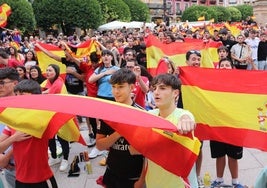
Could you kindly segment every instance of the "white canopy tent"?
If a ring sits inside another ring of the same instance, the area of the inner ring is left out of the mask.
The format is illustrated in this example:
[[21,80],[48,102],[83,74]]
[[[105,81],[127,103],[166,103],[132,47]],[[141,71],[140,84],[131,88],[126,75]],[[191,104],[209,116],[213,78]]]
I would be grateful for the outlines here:
[[[139,29],[143,27],[144,23],[145,22],[141,22],[135,21],[129,22],[113,21],[114,22],[110,22],[100,26],[98,28],[99,31],[111,30],[118,29],[123,29],[121,28],[126,27],[128,29],[133,28],[137,28]],[[145,26],[151,28],[152,28],[156,25],[153,23],[145,23]]]
[[126,22],[116,21],[112,21],[114,22],[110,22],[102,25],[98,27],[98,30],[101,31],[109,30],[120,29],[124,27],[124,26],[126,27],[128,23]]

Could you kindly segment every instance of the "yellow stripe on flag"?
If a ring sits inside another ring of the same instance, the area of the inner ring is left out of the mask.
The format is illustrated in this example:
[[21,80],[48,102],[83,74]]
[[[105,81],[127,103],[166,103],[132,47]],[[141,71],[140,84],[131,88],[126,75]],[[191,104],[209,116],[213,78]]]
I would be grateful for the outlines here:
[[[41,138],[50,121],[51,117],[56,113],[54,112],[38,110],[28,109],[26,114],[24,109],[10,108],[6,108],[1,114],[2,121],[3,121],[8,125],[12,125],[12,127],[16,127],[16,129],[25,132],[38,138]],[[37,130],[36,126],[37,127],[39,128]]]
[[[214,127],[228,127],[241,128],[255,130],[260,130],[260,125],[258,121],[258,117],[261,112],[257,109],[261,108],[264,109],[267,102],[266,95],[238,93],[228,92],[220,92],[204,90],[194,86],[182,86],[182,91],[187,94],[183,96],[183,101],[188,101],[184,103],[184,109],[189,109],[194,115],[197,123],[201,123],[205,122],[205,124],[211,125]],[[205,109],[205,113],[200,113],[200,110],[199,106],[201,109]],[[213,104],[216,104],[216,111],[214,111]],[[198,94],[196,95],[189,95],[191,93]],[[253,103],[250,102],[253,98]],[[232,101],[239,101],[235,102]]]
[[190,138],[185,136],[179,135],[176,133],[169,131],[160,129],[152,128],[153,131],[158,133],[163,136],[178,143],[184,147],[186,148],[190,148],[192,153],[196,154],[197,156],[199,153],[201,144],[199,140],[197,138],[193,138],[193,140]]

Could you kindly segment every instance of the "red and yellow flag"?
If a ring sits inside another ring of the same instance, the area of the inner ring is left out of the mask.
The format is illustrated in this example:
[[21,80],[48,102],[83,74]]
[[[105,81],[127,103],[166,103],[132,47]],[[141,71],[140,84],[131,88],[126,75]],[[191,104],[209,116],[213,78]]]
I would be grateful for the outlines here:
[[[36,47],[35,49],[39,64],[40,67],[43,73],[44,73],[49,64],[55,64],[59,66],[60,68],[60,73],[62,74],[66,73],[66,66],[60,62],[56,61],[55,59],[51,58],[48,56],[38,48]],[[41,46],[52,53],[61,57],[64,57],[65,55],[63,50],[57,46],[56,45],[41,43],[39,43]]]
[[[160,117],[151,114],[145,111],[126,105],[110,101],[95,98],[73,95],[23,95],[19,96],[0,98],[0,109],[2,109],[2,113],[0,113],[0,122],[9,123],[12,128],[17,129],[35,136],[40,137],[44,131],[48,128],[55,132],[53,126],[47,126],[50,117],[47,113],[54,113],[68,117],[68,114],[75,114],[83,116],[99,118],[105,120],[112,127],[128,140],[136,149],[149,159],[153,161],[167,170],[181,177],[187,177],[193,165],[197,158],[199,152],[200,144],[198,140],[189,136],[184,136],[178,134],[175,126],[170,122]],[[5,110],[14,109],[23,113],[17,114],[15,119],[13,113],[7,111]],[[65,122],[66,118],[55,118],[56,120]],[[32,123],[32,118],[37,120]],[[172,153],[172,155],[166,155],[166,153]],[[98,108],[87,108],[91,106]],[[7,120],[12,120],[12,124]],[[36,123],[43,120],[43,122],[39,123]],[[74,133],[68,132],[72,135]]]
[[182,67],[180,72],[182,83],[183,102],[185,110],[187,109],[193,113],[198,124],[195,132],[196,136],[202,140],[215,140],[239,146],[242,146],[259,149],[267,151],[267,121],[267,72],[263,71],[226,70],[224,69],[209,69],[189,67]]
[[214,62],[218,62],[219,60],[218,54],[217,52],[217,48],[223,44],[219,42],[213,42],[205,43],[201,40],[195,39],[186,39],[185,42],[174,42],[169,44],[165,44],[158,40],[155,36],[151,35],[150,35],[146,38],[146,42],[147,66],[148,70],[153,76],[156,75],[157,68],[160,60],[162,57],[166,56],[172,60],[174,62],[175,66],[185,66],[186,64],[186,59],[185,55],[187,51],[192,50],[199,50],[201,53],[202,58],[201,59],[201,66],[204,67],[214,67]]
[[[66,114],[49,111],[35,110],[31,109],[17,108],[12,108],[6,107],[8,108],[0,108],[0,116],[1,122],[3,122],[12,128],[16,129],[39,138],[43,137],[50,138],[54,137],[57,133],[64,139],[70,141],[75,141],[80,143],[86,145],[86,144],[81,135],[79,131],[78,125],[74,120],[74,115],[70,114]],[[19,118],[13,118],[17,116]]]
[[97,51],[97,43],[93,40],[88,40],[78,45],[74,46],[75,45],[70,45],[69,43],[69,45],[71,49],[71,50],[76,58],[88,58],[91,53],[95,51]]
[[5,27],[7,24],[7,19],[8,17],[11,13],[11,7],[7,4],[5,3],[1,5],[0,8],[0,27]]

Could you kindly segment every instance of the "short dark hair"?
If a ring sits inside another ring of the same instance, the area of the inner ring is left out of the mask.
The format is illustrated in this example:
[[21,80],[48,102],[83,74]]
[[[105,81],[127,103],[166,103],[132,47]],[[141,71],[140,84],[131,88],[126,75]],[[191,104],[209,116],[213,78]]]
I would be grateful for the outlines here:
[[173,90],[174,89],[179,89],[179,91],[181,87],[181,83],[179,79],[175,75],[166,73],[167,74],[160,74],[153,78],[151,85],[154,86],[157,84],[162,83],[166,85],[167,86],[171,86]]
[[200,57],[201,57],[201,52],[197,50],[191,50],[187,52],[186,55],[186,60],[190,60],[188,59],[190,58],[191,54],[195,54]]
[[24,92],[34,94],[40,94],[42,93],[41,88],[38,82],[37,82],[33,80],[27,79],[25,79],[21,81],[14,87],[14,92],[18,92],[22,93]]
[[19,75],[16,69],[11,67],[7,67],[3,68],[0,68],[0,79],[5,79],[7,78],[14,81],[17,80],[15,81],[19,81]]
[[218,66],[219,65],[220,68],[221,62],[226,61],[230,62],[231,67],[234,68],[234,66],[233,61],[229,58],[222,58],[219,62]]
[[131,70],[124,68],[118,70],[114,73],[113,73],[110,79],[110,84],[114,85],[115,84],[121,84],[126,83],[131,84],[135,84],[136,80],[136,76]]
[[4,59],[8,59],[9,55],[4,49],[0,49],[0,56]]
[[112,56],[113,58],[113,53],[109,50],[103,50],[101,55],[103,56],[107,54]]
[[220,46],[217,50],[218,53],[223,50],[229,53],[229,49],[225,46],[221,45],[223,46]]

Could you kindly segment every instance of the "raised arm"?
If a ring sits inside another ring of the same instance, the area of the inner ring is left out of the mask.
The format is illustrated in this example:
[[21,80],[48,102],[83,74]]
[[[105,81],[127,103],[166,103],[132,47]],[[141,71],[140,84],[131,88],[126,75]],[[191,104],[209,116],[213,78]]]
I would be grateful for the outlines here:
[[42,51],[48,56],[56,60],[57,61],[61,62],[61,57],[55,54],[54,54],[41,46],[39,43],[36,43],[35,46],[36,47],[40,49]]

